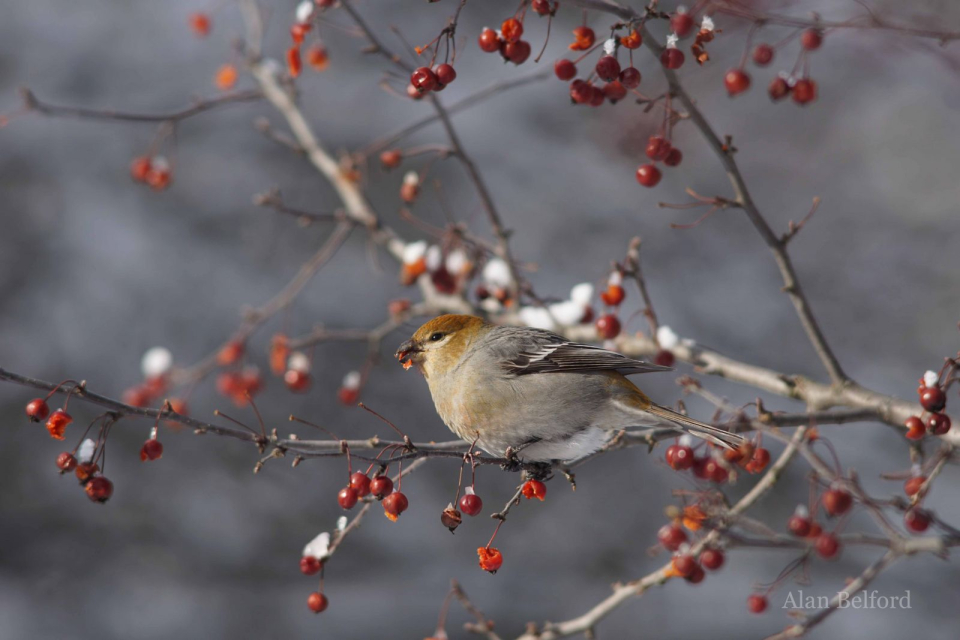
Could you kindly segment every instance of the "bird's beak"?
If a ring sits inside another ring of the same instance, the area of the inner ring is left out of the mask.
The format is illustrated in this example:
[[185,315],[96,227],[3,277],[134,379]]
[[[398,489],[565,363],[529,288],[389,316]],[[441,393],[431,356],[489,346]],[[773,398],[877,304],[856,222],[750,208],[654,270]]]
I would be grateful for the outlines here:
[[417,343],[411,339],[400,345],[395,354],[395,356],[401,364],[403,364],[405,368],[410,368],[414,355],[422,352]]

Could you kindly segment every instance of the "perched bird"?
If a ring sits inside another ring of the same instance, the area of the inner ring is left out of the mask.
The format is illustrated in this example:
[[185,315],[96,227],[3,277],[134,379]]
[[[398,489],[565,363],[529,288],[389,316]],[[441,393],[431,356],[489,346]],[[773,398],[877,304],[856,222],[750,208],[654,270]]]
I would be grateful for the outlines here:
[[515,455],[521,460],[535,462],[574,460],[600,449],[618,429],[672,427],[730,449],[740,445],[743,438],[655,404],[625,375],[671,369],[635,360],[600,347],[575,343],[549,331],[525,327],[499,326],[470,315],[442,315],[424,324],[395,353],[406,369],[415,364],[426,379],[438,414],[452,432],[495,456]]

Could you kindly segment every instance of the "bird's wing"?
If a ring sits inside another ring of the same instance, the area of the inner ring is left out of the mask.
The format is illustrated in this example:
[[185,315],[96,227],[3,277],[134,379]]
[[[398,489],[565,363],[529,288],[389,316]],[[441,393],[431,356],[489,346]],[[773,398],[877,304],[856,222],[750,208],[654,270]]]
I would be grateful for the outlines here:
[[572,342],[561,336],[545,330],[521,327],[499,327],[490,333],[491,342],[499,356],[503,368],[506,372],[517,375],[558,372],[615,371],[624,374],[670,371],[671,368],[644,362],[596,346]]

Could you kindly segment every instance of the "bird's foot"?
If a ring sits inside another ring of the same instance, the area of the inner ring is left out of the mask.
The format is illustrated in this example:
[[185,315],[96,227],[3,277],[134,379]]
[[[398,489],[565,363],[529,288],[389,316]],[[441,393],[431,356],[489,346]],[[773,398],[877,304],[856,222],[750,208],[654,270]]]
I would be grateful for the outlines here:
[[510,472],[519,472],[523,467],[523,465],[517,456],[517,451],[512,446],[508,446],[504,454],[504,462],[500,465],[503,470]]

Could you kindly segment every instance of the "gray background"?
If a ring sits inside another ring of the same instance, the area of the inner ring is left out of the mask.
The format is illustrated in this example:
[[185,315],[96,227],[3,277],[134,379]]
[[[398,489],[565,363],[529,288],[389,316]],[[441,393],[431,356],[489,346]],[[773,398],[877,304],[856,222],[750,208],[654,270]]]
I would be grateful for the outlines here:
[[[329,610],[317,619],[303,605],[313,583],[296,569],[301,546],[340,515],[334,497],[343,479],[343,462],[272,463],[254,477],[255,451],[233,440],[164,432],[164,460],[143,466],[136,457],[150,424],[128,422],[113,431],[109,470],[117,491],[107,507],[94,506],[52,464],[61,446],[22,418],[29,390],[2,385],[0,407],[6,437],[0,449],[0,638],[426,637],[453,576],[509,637],[526,623],[577,615],[608,594],[610,582],[642,576],[662,560],[648,556],[672,488],[691,486],[642,450],[621,451],[581,470],[576,494],[554,481],[546,504],[523,504],[498,538],[507,563],[495,577],[477,570],[475,550],[489,536],[493,522],[481,517],[451,536],[435,520],[455,488],[456,464],[438,461],[404,482],[412,506],[396,525],[375,514],[328,567]],[[257,114],[280,120],[266,103],[231,107],[184,122],[179,129],[175,186],[161,195],[129,182],[126,165],[150,143],[153,126],[22,117],[0,133],[0,365],[50,380],[82,376],[94,390],[116,395],[139,378],[139,355],[151,345],[164,344],[185,364],[212,350],[237,325],[239,308],[269,299],[325,236],[250,205],[253,193],[278,185],[292,204],[319,211],[336,205],[332,191],[305,162],[251,130]],[[770,104],[763,90],[774,70],[754,73],[755,90],[730,102],[721,86],[722,72],[740,56],[745,31],[721,17],[726,34],[710,48],[716,60],[701,70],[688,63],[680,74],[719,131],[734,134],[741,164],[759,205],[779,230],[805,213],[814,194],[824,198],[821,210],[793,246],[796,265],[821,321],[847,371],[868,387],[910,398],[919,375],[957,349],[957,220],[960,106],[956,51],[878,31],[838,32],[811,58],[822,99],[810,108]],[[544,295],[564,295],[575,282],[598,280],[632,234],[644,235],[646,272],[661,319],[681,333],[743,360],[789,372],[821,375],[766,249],[741,214],[723,213],[693,231],[670,230],[669,221],[691,221],[697,214],[659,210],[657,201],[683,201],[687,185],[704,194],[730,194],[716,161],[690,126],[678,126],[675,139],[686,159],[653,191],[636,186],[632,173],[656,118],[629,104],[592,110],[570,106],[563,83],[552,80],[508,93],[456,118],[465,143],[480,165],[514,234],[516,254],[541,266],[533,281]],[[232,5],[218,10],[211,38],[198,42],[184,25],[193,3],[24,0],[5,3],[0,24],[0,112],[14,111],[21,84],[52,102],[155,112],[184,106],[192,95],[212,95],[211,78],[241,28]],[[744,611],[752,583],[772,581],[792,556],[781,552],[732,552],[722,573],[696,588],[671,583],[618,610],[600,627],[601,637],[759,637],[788,624],[779,608],[759,618]],[[354,149],[429,109],[391,97],[377,89],[383,61],[360,56],[360,42],[326,25],[332,68],[300,82],[307,116],[330,148]],[[885,595],[913,591],[911,612],[844,612],[810,637],[955,638],[957,566],[924,556],[893,567],[875,585]],[[402,293],[393,273],[371,273],[359,233],[309,287],[290,316],[294,333],[321,321],[331,326],[369,327],[382,320],[385,302]],[[324,363],[310,395],[293,397],[272,379],[260,402],[269,423],[285,430],[287,413],[308,415],[351,437],[385,433],[369,415],[339,406],[334,395],[342,375],[362,360],[362,346],[329,344],[317,351]],[[374,371],[364,398],[419,439],[447,439],[422,380],[387,360]],[[908,467],[903,439],[886,429],[864,425],[824,428],[842,456],[878,493],[900,490],[876,474]],[[459,79],[443,95],[448,100],[534,67],[508,68],[475,48],[475,33],[512,13],[516,3],[469,3],[463,15]],[[415,43],[430,40],[454,8],[449,2],[362,3],[362,10],[381,28],[396,22]],[[806,493],[805,469],[799,465],[754,513],[778,527]],[[960,13],[951,2],[913,2],[910,16],[891,1],[872,6],[896,19],[960,29]],[[808,593],[829,593],[876,555],[849,548],[838,563],[816,562]],[[457,211],[486,233],[475,198],[458,165],[436,168]],[[416,232],[397,219],[396,191],[403,175],[372,171],[370,196],[385,220],[411,237]],[[506,499],[514,477],[484,468],[478,482],[488,509]],[[952,468],[930,497],[930,505],[955,522],[960,512]],[[281,56],[293,2],[273,4],[267,52]],[[561,56],[579,12],[563,10],[544,61]],[[671,376],[648,377],[643,387],[665,404],[678,398]],[[207,381],[190,401],[197,417],[223,405]],[[655,63],[642,51],[637,58],[648,94],[662,90]],[[709,387],[739,403],[754,399],[753,390],[709,380]],[[435,198],[425,197],[416,210],[429,220],[443,220]],[[823,3],[832,18],[855,15],[858,5]],[[536,52],[546,28],[532,15],[527,29]],[[71,405],[79,423],[97,414],[79,403]],[[788,47],[776,68],[792,65],[795,49]],[[433,128],[414,140],[441,141]],[[692,411],[709,416],[709,407],[692,400]],[[465,615],[451,614],[454,636]],[[613,20],[593,16],[598,32]],[[262,359],[266,335],[253,346]]]

